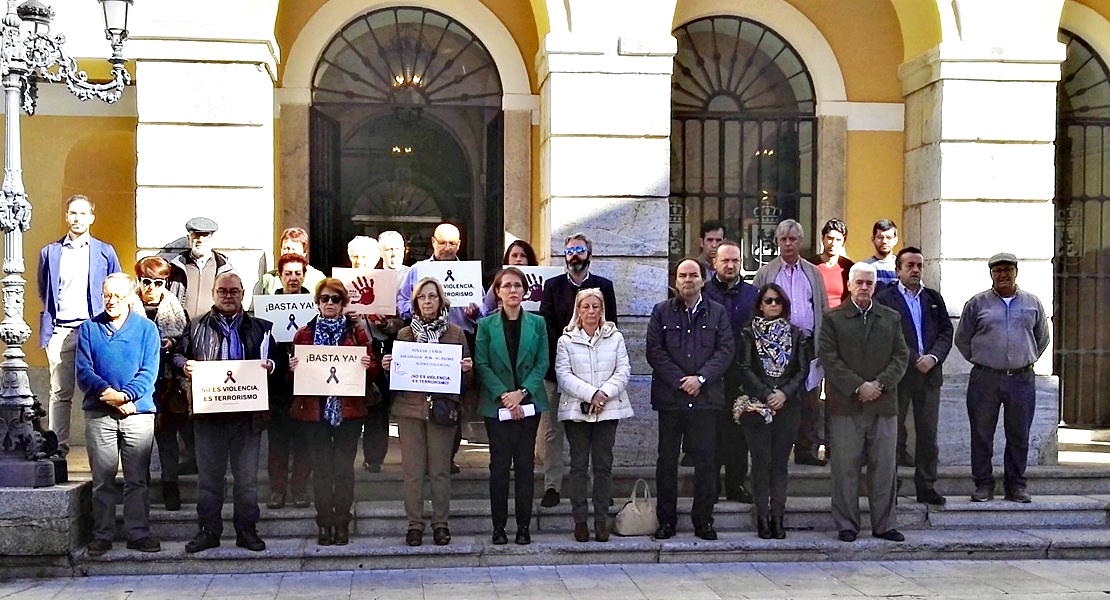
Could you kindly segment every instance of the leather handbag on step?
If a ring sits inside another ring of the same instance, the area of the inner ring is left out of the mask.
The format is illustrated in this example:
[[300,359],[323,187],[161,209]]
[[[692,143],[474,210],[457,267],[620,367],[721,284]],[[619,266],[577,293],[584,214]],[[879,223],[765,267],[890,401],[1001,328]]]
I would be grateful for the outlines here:
[[[613,533],[623,536],[638,536],[651,535],[658,529],[659,524],[656,512],[656,500],[652,498],[648,484],[643,478],[636,480],[629,500],[615,517],[612,528]],[[642,495],[638,497],[637,493],[642,483]]]

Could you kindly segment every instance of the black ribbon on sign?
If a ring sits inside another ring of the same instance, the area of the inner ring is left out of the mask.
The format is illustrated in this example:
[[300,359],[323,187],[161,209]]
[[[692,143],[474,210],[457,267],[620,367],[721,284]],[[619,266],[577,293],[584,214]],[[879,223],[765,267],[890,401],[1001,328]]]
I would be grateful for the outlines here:
[[455,281],[452,270],[448,269],[446,273],[445,281]]
[[233,376],[233,372],[229,369],[226,373],[226,377],[224,383],[237,383]]
[[336,384],[340,383],[336,373],[336,367],[330,367],[330,374],[328,378],[325,383],[330,383],[334,380]]
[[287,326],[287,330],[292,329],[296,330],[298,327],[295,321],[295,315],[290,313]]

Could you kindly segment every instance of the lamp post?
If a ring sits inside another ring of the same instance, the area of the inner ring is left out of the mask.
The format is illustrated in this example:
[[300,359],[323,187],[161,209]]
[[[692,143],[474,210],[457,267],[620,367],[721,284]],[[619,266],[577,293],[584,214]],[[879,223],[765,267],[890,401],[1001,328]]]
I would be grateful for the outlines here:
[[80,100],[98,99],[108,103],[116,102],[132,79],[124,67],[122,45],[128,34],[127,19],[133,0],[100,0],[105,22],[105,33],[111,44],[112,81],[91,84],[86,73],[78,70],[76,60],[64,53],[65,36],[49,32],[54,11],[37,0],[28,0],[17,6],[17,0],[7,0],[7,12],[0,22],[0,83],[4,91],[5,129],[4,173],[0,203],[0,225],[4,247],[2,290],[4,319],[0,322],[0,339],[6,346],[0,366],[0,486],[42,487],[54,484],[54,466],[47,456],[54,452],[53,443],[47,443],[40,422],[43,413],[30,388],[23,346],[32,333],[24,319],[25,265],[23,250],[23,233],[29,229],[32,208],[27,198],[22,178],[20,140],[20,110],[33,116],[37,101],[37,82],[62,83]]

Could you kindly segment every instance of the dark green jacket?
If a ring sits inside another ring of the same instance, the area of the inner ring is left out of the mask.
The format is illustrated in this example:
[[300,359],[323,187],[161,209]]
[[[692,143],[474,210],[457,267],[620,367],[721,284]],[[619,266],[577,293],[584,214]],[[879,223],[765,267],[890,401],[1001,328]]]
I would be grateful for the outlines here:
[[[909,352],[902,332],[899,312],[873,301],[866,319],[852,301],[848,300],[836,308],[825,312],[817,343],[818,356],[825,373],[827,406],[831,415],[848,416],[861,414],[884,415],[898,415],[897,388],[908,364]],[[864,382],[878,380],[884,387],[884,393],[875,401],[861,404],[855,392]]]
[[531,393],[530,402],[535,405],[537,414],[548,409],[544,380],[549,364],[549,354],[545,319],[525,311],[521,311],[521,333],[516,366],[518,385],[514,385],[513,376],[501,313],[497,312],[479,321],[475,342],[474,361],[481,387],[478,411],[482,417],[497,418],[497,411],[501,406],[498,399],[502,393],[524,387]]

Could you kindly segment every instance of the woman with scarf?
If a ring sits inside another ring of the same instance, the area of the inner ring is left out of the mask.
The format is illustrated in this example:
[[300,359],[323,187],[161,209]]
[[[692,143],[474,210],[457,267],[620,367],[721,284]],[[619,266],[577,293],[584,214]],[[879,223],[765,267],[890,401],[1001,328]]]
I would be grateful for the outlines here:
[[[429,419],[429,394],[400,390],[394,394],[392,413],[397,422],[402,458],[404,503],[408,524],[406,543],[410,546],[418,546],[422,544],[425,527],[423,516],[423,484],[425,476],[430,479],[433,539],[436,545],[447,545],[451,539],[448,523],[450,496],[450,476],[456,429],[455,425],[438,424]],[[471,372],[473,365],[464,330],[448,322],[449,301],[440,283],[435,278],[425,277],[415,284],[411,303],[412,323],[398,332],[397,341],[434,344],[453,344],[462,346],[461,369],[464,375]],[[382,357],[382,368],[388,370],[392,362],[391,354]],[[458,404],[462,396],[455,394],[443,399]]]
[[[346,545],[349,541],[349,527],[354,494],[354,463],[363,422],[367,414],[367,400],[365,395],[356,397],[295,396],[289,415],[296,420],[304,423],[304,439],[312,455],[314,500],[317,514],[316,521],[319,528],[318,545]],[[348,292],[342,281],[327,277],[316,287],[315,296],[319,314],[295,334],[292,345],[335,346],[363,346],[367,353],[359,361],[366,372],[367,391],[379,374],[379,364],[374,356],[370,339],[351,317],[342,313],[349,302]],[[297,368],[299,360],[294,356],[289,362],[291,372]]]
[[790,302],[784,290],[776,284],[771,283],[761,287],[755,316],[750,325],[742,331],[744,344],[737,348],[736,360],[740,369],[741,387],[745,395],[738,399],[733,413],[744,430],[752,459],[751,478],[757,518],[757,534],[762,539],[785,539],[783,518],[788,484],[788,460],[799,426],[801,401],[812,353],[809,340],[804,340],[800,329],[790,324]]

